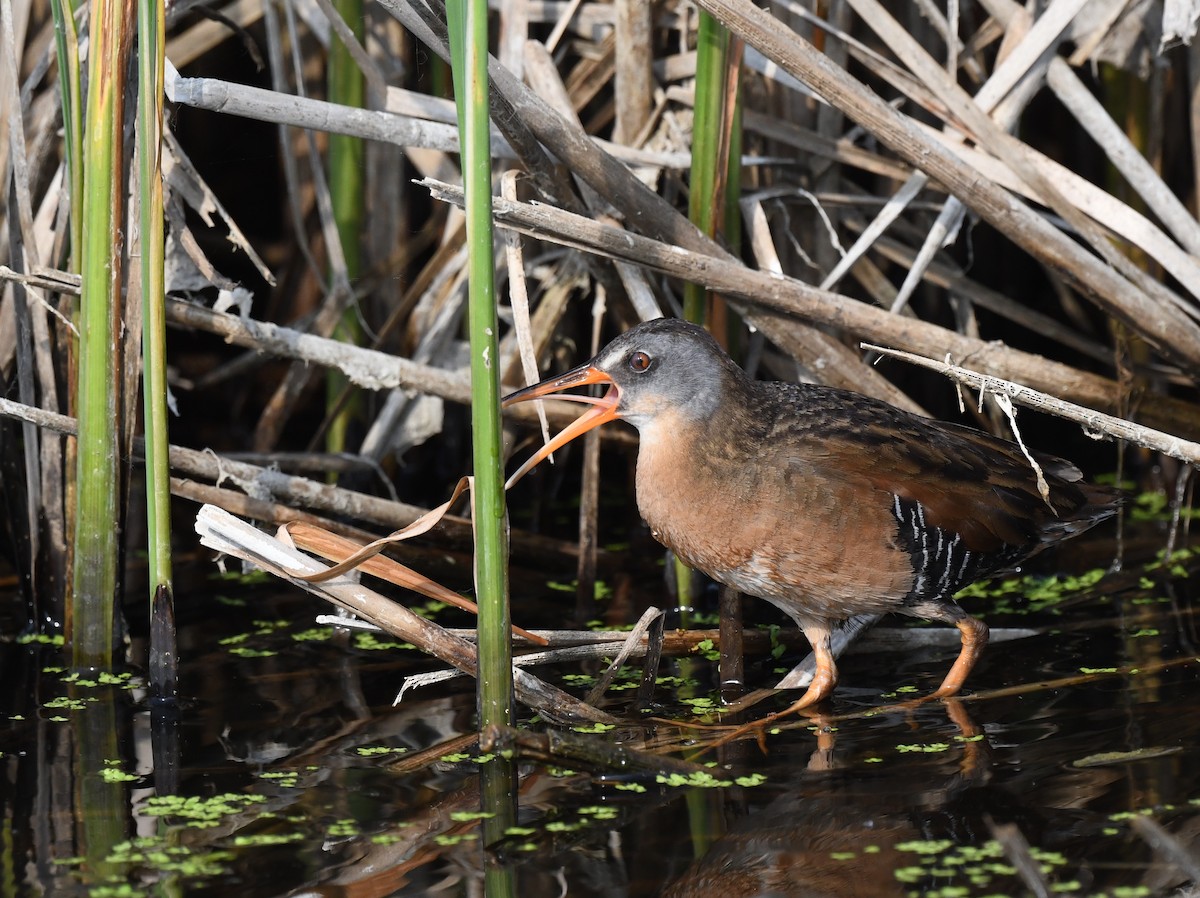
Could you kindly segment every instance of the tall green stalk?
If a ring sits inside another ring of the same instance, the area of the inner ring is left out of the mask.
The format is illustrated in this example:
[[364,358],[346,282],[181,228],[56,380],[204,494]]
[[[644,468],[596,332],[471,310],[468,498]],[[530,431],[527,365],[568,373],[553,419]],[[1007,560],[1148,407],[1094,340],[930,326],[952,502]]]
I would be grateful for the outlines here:
[[491,724],[512,725],[513,711],[505,501],[502,470],[496,301],[494,275],[489,110],[487,0],[450,0],[447,9],[466,201],[469,280],[468,320],[471,356],[475,547],[475,581],[479,610],[479,713],[481,729]]
[[[726,124],[726,88],[730,63],[729,53],[730,33],[710,14],[701,11],[698,25],[695,100],[692,146],[692,161],[689,184],[689,219],[708,235],[714,237],[718,225],[722,220],[725,198],[717,188],[728,180],[717,175],[728,162],[721,158],[722,137]],[[703,286],[687,283],[684,295],[684,318],[704,325],[707,309],[707,294]]]
[[[331,132],[329,136],[329,186],[334,218],[339,236],[349,281],[352,285],[362,270],[362,237],[366,219],[365,148],[361,139]],[[328,95],[331,102],[358,108],[365,105],[365,79],[346,46],[331,34],[328,69]],[[357,401],[351,401],[336,415],[326,434],[326,448],[332,452],[345,451],[348,426],[357,413]],[[361,44],[364,34],[364,0],[333,0],[333,5]],[[362,342],[362,331],[355,309],[348,309],[335,332],[336,339],[356,344]],[[349,381],[340,371],[330,371],[326,379],[327,399],[330,404],[338,402]]]
[[[710,14],[701,11],[697,39],[697,67],[689,196],[689,219],[708,236],[716,237],[719,230],[732,228],[738,233],[738,193],[741,138],[740,133],[740,104],[736,100],[740,54],[731,53],[732,39],[728,31]],[[712,321],[708,293],[704,287],[690,282],[684,285],[683,315],[686,319],[702,325],[707,324],[723,341],[725,329],[719,321]],[[684,609],[693,605],[691,572],[676,558],[674,571],[678,601]]]
[[93,0],[91,8],[87,112],[83,143],[83,236],[78,395],[77,515],[75,520],[73,586],[66,627],[76,668],[110,667],[112,659],[113,611],[117,588],[120,526],[118,465],[120,408],[119,374],[122,357],[120,335],[123,229],[122,126],[125,64],[132,23],[127,18],[128,7],[114,0]]
[[172,586],[166,348],[163,185],[161,167],[165,18],[162,0],[138,0],[139,93],[138,128],[140,159],[140,244],[143,315],[143,382],[150,596],[150,680],[152,693],[161,699],[175,696],[176,660]]

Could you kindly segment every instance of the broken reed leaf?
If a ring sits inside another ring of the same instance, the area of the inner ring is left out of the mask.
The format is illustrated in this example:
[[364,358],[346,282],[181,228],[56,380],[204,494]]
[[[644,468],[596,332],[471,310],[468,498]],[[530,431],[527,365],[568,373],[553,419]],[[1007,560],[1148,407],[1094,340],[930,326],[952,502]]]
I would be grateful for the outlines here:
[[[363,546],[315,525],[304,522],[291,522],[282,526],[278,534],[281,539],[290,539],[295,547],[335,562],[333,566],[319,573],[289,572],[294,576],[308,582],[322,582],[354,569],[476,615],[479,611],[476,603],[443,586],[435,581],[392,559],[379,555],[388,546],[425,533],[439,522],[463,493],[471,487],[472,479],[465,477],[460,479],[448,501],[428,512],[412,524]],[[547,645],[547,640],[513,624],[513,633],[538,645]]]

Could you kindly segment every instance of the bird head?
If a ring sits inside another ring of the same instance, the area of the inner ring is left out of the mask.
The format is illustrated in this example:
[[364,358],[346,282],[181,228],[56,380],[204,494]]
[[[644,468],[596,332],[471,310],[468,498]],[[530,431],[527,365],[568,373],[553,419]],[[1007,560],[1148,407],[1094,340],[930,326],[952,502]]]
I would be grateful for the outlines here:
[[[593,359],[561,375],[525,388],[503,398],[502,407],[551,395],[561,399],[587,403],[595,406],[534,453],[509,480],[509,487],[544,458],[586,432],[612,420],[623,419],[643,431],[678,415],[699,420],[710,416],[717,407],[725,378],[741,373],[706,330],[679,319],[658,319],[636,326],[612,341]],[[601,397],[561,393],[571,388],[590,384],[608,384],[609,390]]]

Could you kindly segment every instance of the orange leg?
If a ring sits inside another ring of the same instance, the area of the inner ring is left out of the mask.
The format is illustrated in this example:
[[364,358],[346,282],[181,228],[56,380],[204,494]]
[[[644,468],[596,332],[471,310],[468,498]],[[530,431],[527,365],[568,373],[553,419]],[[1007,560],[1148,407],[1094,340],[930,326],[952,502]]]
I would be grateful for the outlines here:
[[944,698],[958,693],[970,672],[982,653],[987,643],[989,632],[988,627],[982,622],[968,616],[954,622],[961,634],[961,649],[958,657],[938,689],[929,695],[928,699]]
[[815,656],[816,666],[813,678],[804,694],[795,702],[784,710],[770,714],[761,720],[752,722],[739,727],[722,737],[713,746],[723,745],[753,731],[758,731],[761,746],[765,727],[781,718],[803,710],[824,700],[832,694],[838,679],[838,674],[830,642],[831,627],[823,622],[803,622],[801,626],[806,637],[810,642]]

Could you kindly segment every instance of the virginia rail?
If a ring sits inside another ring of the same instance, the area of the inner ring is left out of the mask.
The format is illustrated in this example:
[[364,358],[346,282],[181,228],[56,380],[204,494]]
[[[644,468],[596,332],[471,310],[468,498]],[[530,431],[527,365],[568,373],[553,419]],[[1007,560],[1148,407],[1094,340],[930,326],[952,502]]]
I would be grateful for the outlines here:
[[1018,445],[963,426],[926,419],[857,393],[816,385],[756,381],[747,376],[702,328],[677,319],[659,319],[633,327],[580,367],[507,396],[505,406],[588,384],[611,385],[604,398],[563,395],[595,406],[525,462],[510,483],[559,447],[592,428],[620,417],[641,432],[635,484],[639,510],[655,537],[686,563],[721,583],[772,602],[794,619],[812,645],[818,668],[806,692],[785,714],[829,697],[838,678],[829,638],[837,623],[857,615],[895,612],[954,625],[961,633],[961,652],[932,699],[956,694],[987,643],[988,627],[965,613],[951,598],[960,588],[979,578],[1008,569],[1049,545],[1075,535],[1114,515],[1121,501],[1118,491],[1084,483],[1076,466],[1052,456],[1035,455],[1050,492],[1042,498],[1033,469]]

